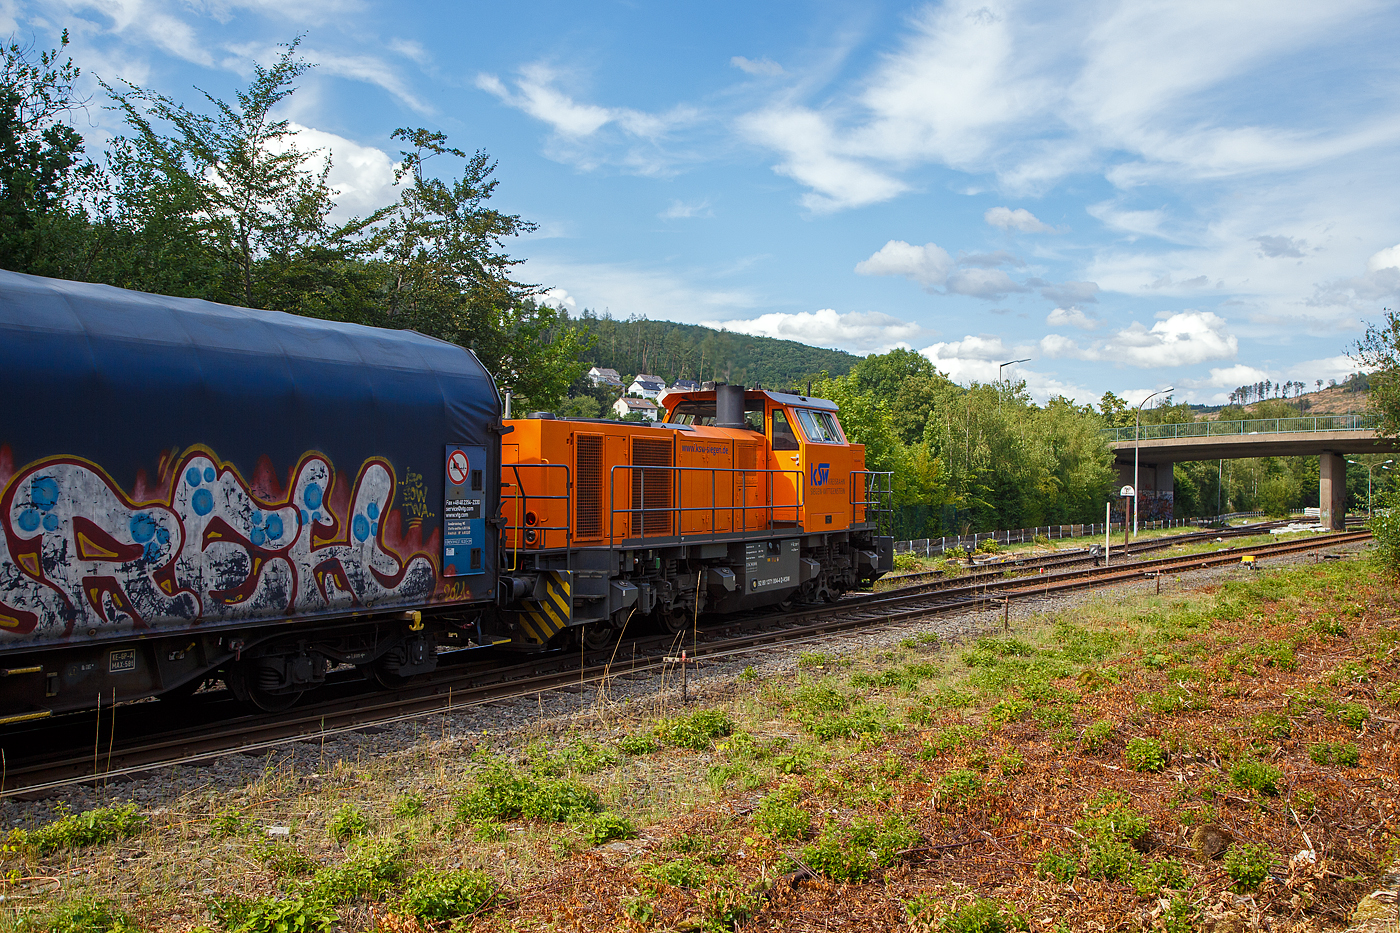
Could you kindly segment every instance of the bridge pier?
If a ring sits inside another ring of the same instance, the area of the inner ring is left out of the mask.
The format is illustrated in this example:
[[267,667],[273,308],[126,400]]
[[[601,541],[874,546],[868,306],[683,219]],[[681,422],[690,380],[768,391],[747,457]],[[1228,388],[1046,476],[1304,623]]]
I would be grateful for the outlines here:
[[1120,459],[1126,454],[1128,458],[1115,461],[1120,485],[1133,485],[1138,495],[1137,506],[1141,522],[1165,520],[1172,517],[1174,494],[1174,463],[1161,459],[1161,452],[1153,452],[1152,462],[1140,461],[1136,478],[1133,471],[1132,449],[1118,451]]
[[1325,450],[1320,455],[1320,521],[1324,528],[1340,531],[1345,530],[1346,500],[1346,459],[1344,455]]

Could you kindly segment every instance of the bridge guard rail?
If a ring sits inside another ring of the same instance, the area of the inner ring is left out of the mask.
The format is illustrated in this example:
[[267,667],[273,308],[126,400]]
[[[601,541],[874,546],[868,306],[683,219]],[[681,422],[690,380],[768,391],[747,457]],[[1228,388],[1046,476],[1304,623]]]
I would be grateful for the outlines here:
[[[783,522],[790,522],[791,527],[798,529],[805,495],[805,474],[800,470],[786,470],[661,466],[638,464],[617,464],[610,468],[608,496],[609,512],[608,546],[616,546],[619,541],[684,536],[683,517],[689,513],[709,513],[709,530],[691,534],[704,535],[776,529]],[[709,473],[710,505],[680,505],[679,489],[684,476]],[[720,505],[716,496],[721,490],[718,480],[723,473],[730,476],[732,495],[740,504]],[[618,507],[617,479],[620,471],[627,471],[630,495],[625,505]],[[764,528],[748,528],[749,516],[753,511],[765,515]],[[780,502],[774,491],[780,488],[794,491],[794,502]],[[749,505],[749,491],[760,491],[765,501],[758,505]],[[718,520],[722,514],[729,519],[729,532],[718,532]],[[792,482],[776,483],[776,477],[790,477]],[[626,531],[618,534],[619,517]],[[648,498],[659,504],[648,505]],[[736,515],[741,522],[736,528]]]
[[1104,429],[1103,436],[1111,443],[1122,443],[1137,440],[1156,440],[1201,437],[1222,437],[1280,433],[1317,433],[1372,430],[1377,423],[1375,417],[1367,414],[1346,414],[1246,420],[1225,422],[1211,421],[1145,425]]

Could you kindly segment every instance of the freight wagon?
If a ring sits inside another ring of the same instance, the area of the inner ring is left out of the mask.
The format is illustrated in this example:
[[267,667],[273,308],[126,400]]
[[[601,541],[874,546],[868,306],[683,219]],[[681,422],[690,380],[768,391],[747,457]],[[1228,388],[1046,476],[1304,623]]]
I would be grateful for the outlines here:
[[266,708],[285,706],[340,664],[390,682],[434,669],[441,646],[484,644],[482,624],[497,595],[501,404],[492,378],[470,351],[426,336],[0,271],[0,723],[146,696],[181,696],[219,671],[235,695]]

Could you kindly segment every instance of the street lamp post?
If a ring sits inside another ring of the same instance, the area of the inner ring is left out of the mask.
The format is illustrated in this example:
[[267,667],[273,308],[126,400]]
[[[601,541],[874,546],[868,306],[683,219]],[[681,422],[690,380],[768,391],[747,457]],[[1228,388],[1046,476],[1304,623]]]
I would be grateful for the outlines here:
[[1002,382],[1002,372],[1006,366],[1024,362],[1031,361],[1029,357],[1025,359],[1020,359],[1006,362],[999,365],[998,374],[998,382]]
[[[1368,484],[1367,513],[1369,519],[1372,514],[1372,479],[1374,464],[1364,464],[1354,460],[1347,460],[1348,463],[1355,465],[1366,465],[1368,468]],[[1388,469],[1388,465],[1394,463],[1394,460],[1387,460],[1378,465],[1383,469]]]
[[1146,397],[1136,406],[1135,435],[1134,465],[1133,486],[1134,491],[1133,500],[1133,538],[1138,535],[1138,505],[1140,498],[1139,455],[1141,410],[1145,402],[1156,396],[1173,391],[1174,387],[1169,386]]

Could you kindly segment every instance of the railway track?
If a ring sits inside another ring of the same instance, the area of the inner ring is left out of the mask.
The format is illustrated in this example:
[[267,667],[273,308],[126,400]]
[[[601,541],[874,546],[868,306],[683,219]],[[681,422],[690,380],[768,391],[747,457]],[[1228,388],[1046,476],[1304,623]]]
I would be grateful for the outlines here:
[[[88,714],[0,733],[0,747],[5,753],[4,783],[0,796],[46,792],[69,784],[125,780],[160,767],[206,762],[228,754],[266,752],[292,742],[321,740],[348,732],[373,730],[434,714],[662,669],[679,644],[673,636],[645,636],[629,640],[622,651],[556,653],[502,666],[497,659],[464,667],[447,667],[396,690],[371,694],[343,692],[275,716],[244,714],[214,691],[176,710],[186,720],[172,726],[161,702],[137,703],[104,712],[104,732]],[[981,608],[1143,578],[1144,574],[1168,574],[1231,564],[1251,555],[1259,559],[1333,549],[1370,539],[1370,532],[1353,532],[1216,552],[1057,570],[1034,575],[958,578],[955,586],[922,586],[849,597],[829,606],[724,622],[702,630],[686,650],[699,661],[744,655],[780,642],[794,644],[871,626]],[[115,728],[105,718],[117,715]]]

